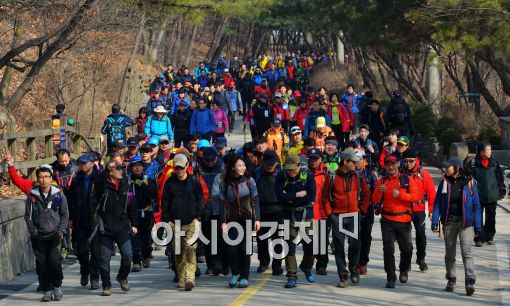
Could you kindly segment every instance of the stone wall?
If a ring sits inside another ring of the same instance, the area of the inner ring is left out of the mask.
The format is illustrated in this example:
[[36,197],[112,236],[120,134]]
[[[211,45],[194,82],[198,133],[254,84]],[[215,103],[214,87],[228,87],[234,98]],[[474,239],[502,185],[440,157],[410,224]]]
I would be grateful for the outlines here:
[[25,198],[18,198],[0,201],[0,224],[1,228],[0,239],[0,281],[5,281],[12,280],[14,276],[30,269],[35,266],[35,257],[33,253],[26,224],[24,219],[25,205]]

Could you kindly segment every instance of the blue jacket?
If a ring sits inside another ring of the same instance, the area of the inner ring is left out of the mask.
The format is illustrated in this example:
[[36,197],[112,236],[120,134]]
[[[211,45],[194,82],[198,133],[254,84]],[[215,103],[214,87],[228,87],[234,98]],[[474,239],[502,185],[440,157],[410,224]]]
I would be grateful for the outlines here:
[[[462,200],[463,208],[463,228],[467,228],[474,225],[475,231],[481,231],[482,222],[481,215],[481,210],[479,198],[476,183],[473,179],[473,186],[470,188],[468,183],[466,182],[463,188]],[[449,202],[451,187],[450,183],[446,180],[442,180],[439,184],[436,194],[432,218],[432,229],[437,228],[440,219],[442,224],[446,224],[449,208]],[[448,184],[446,193],[442,193],[444,182]]]
[[150,134],[151,135],[150,139],[154,139],[159,141],[160,136],[167,136],[170,140],[174,140],[174,135],[172,129],[170,118],[166,114],[160,119],[155,115],[151,115],[148,119],[145,127],[145,131],[144,131],[146,135]]
[[241,109],[241,97],[240,93],[236,90],[230,90],[226,92],[226,98],[230,113],[231,112],[235,112]]
[[[206,77],[208,72],[209,71],[207,67],[204,67],[203,69],[199,67],[198,66],[195,70],[194,74],[196,79],[199,79],[201,76],[201,71],[204,70],[205,72]],[[201,86],[204,87],[206,86]]]
[[[359,110],[357,101],[361,98],[358,94],[354,94],[352,110],[353,113],[359,113]],[[347,93],[345,93],[341,98],[340,100],[345,99],[348,101],[350,101],[350,95]],[[349,103],[343,105],[349,110],[350,108],[350,107]]]
[[150,113],[153,113],[154,109],[158,106],[165,106],[163,103],[162,99],[160,98],[156,100],[155,98],[152,98],[147,101],[146,106]]
[[279,74],[278,70],[269,70],[266,72],[266,76],[268,83],[269,86],[273,87],[277,84],[279,76]]
[[161,170],[163,168],[162,167],[158,161],[153,159],[150,164],[145,164],[144,176],[145,175],[147,175],[149,179],[154,180],[156,180],[157,176]]
[[204,88],[208,86],[209,84],[210,78],[206,76],[199,76],[198,78],[197,76],[197,81],[200,85],[201,88]]
[[203,135],[213,131],[216,125],[215,121],[214,114],[210,109],[205,108],[204,110],[197,109],[193,112],[191,120],[190,129],[190,135],[194,135],[196,134]]
[[[177,110],[179,106],[180,101],[178,96],[178,94],[176,99],[174,99],[173,105],[169,111],[170,111],[170,115],[173,115]],[[189,99],[185,96],[183,99],[184,103],[185,101],[187,105],[186,107],[188,110],[190,106],[190,102]]]
[[262,72],[261,74],[253,74],[253,81],[255,85],[260,85],[262,81],[263,77],[263,76]]

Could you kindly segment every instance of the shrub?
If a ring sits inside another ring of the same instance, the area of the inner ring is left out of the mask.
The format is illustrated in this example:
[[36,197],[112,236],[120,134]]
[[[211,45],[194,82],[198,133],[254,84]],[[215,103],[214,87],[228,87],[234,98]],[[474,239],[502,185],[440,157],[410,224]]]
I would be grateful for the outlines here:
[[449,149],[450,145],[454,142],[458,142],[463,140],[461,135],[459,131],[454,127],[450,127],[443,130],[441,133],[437,134],[436,133],[439,143],[442,145],[444,154],[448,155],[449,153]]
[[499,146],[501,143],[501,134],[499,134],[497,130],[491,127],[490,128],[486,128],[480,131],[480,132],[477,138],[479,140],[487,140],[494,146]]
[[428,138],[436,135],[434,130],[437,124],[437,119],[430,105],[419,103],[410,103],[411,110],[412,114],[413,126],[415,133],[420,134],[423,138]]

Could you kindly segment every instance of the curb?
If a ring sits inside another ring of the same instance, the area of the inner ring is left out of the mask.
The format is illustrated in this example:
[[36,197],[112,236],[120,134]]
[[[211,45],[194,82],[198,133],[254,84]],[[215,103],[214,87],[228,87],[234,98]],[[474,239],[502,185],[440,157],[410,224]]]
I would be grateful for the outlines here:
[[508,213],[510,213],[510,203],[505,202],[501,201],[499,201],[498,200],[497,205],[500,207]]

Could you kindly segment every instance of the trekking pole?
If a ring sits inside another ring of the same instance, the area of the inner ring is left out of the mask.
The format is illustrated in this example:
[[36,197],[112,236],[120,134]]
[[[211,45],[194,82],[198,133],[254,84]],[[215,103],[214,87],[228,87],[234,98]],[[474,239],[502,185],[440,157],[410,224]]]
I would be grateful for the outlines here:
[[243,128],[243,133],[244,143],[246,143],[246,123],[244,123]]

